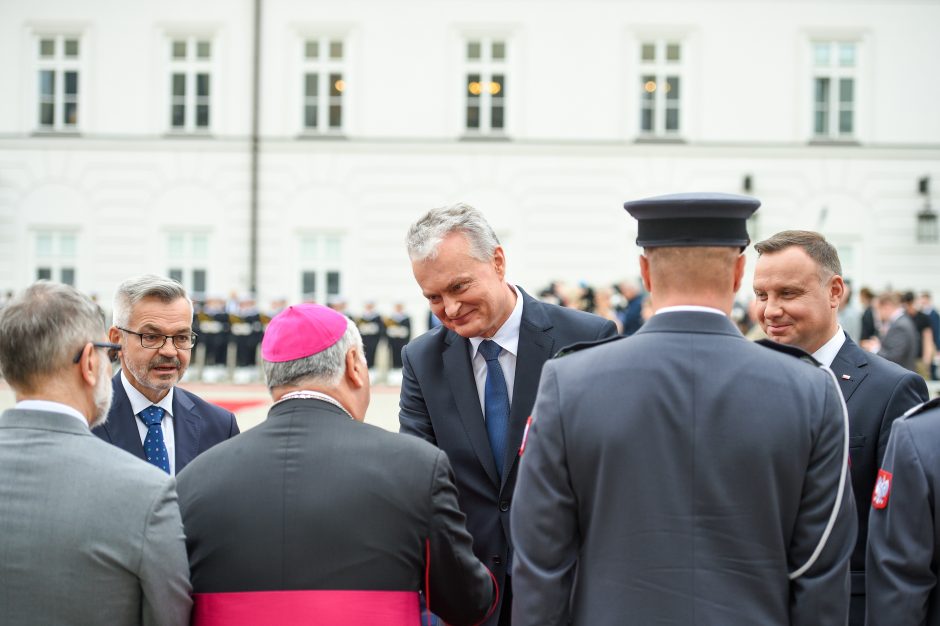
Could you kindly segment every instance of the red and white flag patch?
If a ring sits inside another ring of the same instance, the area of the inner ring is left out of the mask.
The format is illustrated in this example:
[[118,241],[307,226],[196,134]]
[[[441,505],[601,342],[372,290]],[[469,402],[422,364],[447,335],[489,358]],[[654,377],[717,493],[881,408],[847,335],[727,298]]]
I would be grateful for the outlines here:
[[872,497],[872,506],[876,509],[883,509],[887,507],[889,499],[892,480],[892,474],[881,468],[878,473],[877,478]]
[[533,419],[532,416],[529,416],[526,423],[519,452],[520,457],[523,455],[526,445],[530,427]]

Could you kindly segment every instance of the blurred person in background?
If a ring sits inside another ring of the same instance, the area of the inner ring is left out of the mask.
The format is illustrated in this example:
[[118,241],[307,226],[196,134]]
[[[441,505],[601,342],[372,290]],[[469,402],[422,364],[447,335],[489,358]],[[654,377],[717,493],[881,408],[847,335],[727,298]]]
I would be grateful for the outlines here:
[[857,307],[852,300],[853,293],[851,281],[848,279],[844,279],[845,288],[840,303],[838,313],[839,324],[847,334],[853,341],[857,342],[861,339],[862,319],[863,314],[862,310]]
[[867,340],[863,340],[860,345],[866,349],[913,372],[917,372],[918,348],[918,333],[913,321],[906,313],[901,301],[901,297],[899,293],[891,291],[886,291],[877,297],[875,302],[876,320],[880,327],[879,335]]
[[930,367],[933,361],[935,345],[931,321],[930,317],[920,309],[920,303],[913,291],[907,291],[902,296],[902,302],[906,313],[914,323],[918,339],[916,369],[924,378],[930,379]]

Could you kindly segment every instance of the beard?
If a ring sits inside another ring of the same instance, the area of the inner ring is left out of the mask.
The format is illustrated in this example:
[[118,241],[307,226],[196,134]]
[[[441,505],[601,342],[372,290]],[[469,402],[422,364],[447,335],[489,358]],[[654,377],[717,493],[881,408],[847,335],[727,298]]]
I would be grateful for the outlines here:
[[106,375],[106,364],[102,362],[98,374],[98,379],[95,386],[93,397],[96,411],[95,416],[90,425],[90,428],[94,428],[103,424],[107,421],[108,414],[111,406],[113,391],[110,377]]

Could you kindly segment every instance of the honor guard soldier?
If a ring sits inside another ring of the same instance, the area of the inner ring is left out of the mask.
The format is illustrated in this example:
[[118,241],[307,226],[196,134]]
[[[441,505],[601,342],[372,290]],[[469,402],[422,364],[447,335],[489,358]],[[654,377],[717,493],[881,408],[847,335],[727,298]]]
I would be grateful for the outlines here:
[[405,311],[403,303],[395,303],[393,313],[385,321],[385,331],[388,345],[391,356],[391,371],[388,377],[388,383],[397,384],[401,382],[402,359],[402,350],[411,338],[411,318]]
[[244,383],[251,382],[257,379],[257,353],[263,334],[262,319],[253,297],[246,295],[239,299],[240,308],[237,315],[230,315],[232,337],[236,350],[236,368],[234,376],[235,382]]
[[224,378],[226,374],[228,345],[230,332],[230,318],[225,309],[225,301],[217,296],[210,296],[198,316],[201,343],[204,343],[204,365],[202,373],[203,382],[216,382]]
[[884,459],[871,499],[866,567],[867,624],[874,626],[940,625],[940,593],[938,589],[938,572],[940,568],[940,442],[940,397],[912,409],[894,422]]
[[833,374],[782,351],[809,357],[797,349],[779,345],[772,349],[747,341],[728,317],[745,271],[746,220],[760,205],[755,198],[721,194],[678,194],[625,203],[625,208],[637,219],[641,274],[655,313],[634,335],[577,351],[545,363],[521,461],[511,523],[515,548],[513,625],[546,626],[568,624],[748,624],[845,625],[849,607],[849,558],[855,541],[857,521],[848,473],[848,423],[841,394]]
[[354,319],[362,339],[371,382],[376,380],[376,356],[379,345],[384,335],[384,325],[381,315],[375,311],[375,302],[367,301],[364,306],[364,310],[362,314]]

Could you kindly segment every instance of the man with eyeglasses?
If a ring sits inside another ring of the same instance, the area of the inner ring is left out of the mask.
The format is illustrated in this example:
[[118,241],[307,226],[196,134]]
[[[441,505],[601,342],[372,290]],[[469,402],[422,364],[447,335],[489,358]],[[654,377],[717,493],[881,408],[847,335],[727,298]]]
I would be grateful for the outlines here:
[[16,405],[0,416],[0,598],[0,621],[4,624],[121,624],[172,625],[188,623],[191,607],[189,570],[174,479],[91,436],[90,428],[106,421],[112,396],[110,359],[122,346],[104,341],[107,324],[99,307],[71,286],[40,280],[0,312],[0,370],[16,395]]
[[176,281],[150,274],[125,280],[116,290],[113,305],[113,325],[109,332],[111,341],[121,345],[120,359],[122,371],[113,377],[114,401],[107,422],[92,431],[99,437],[151,463],[171,475],[175,475],[200,453],[239,433],[234,415],[176,386],[188,367],[197,338],[192,329],[193,306],[184,288]]

